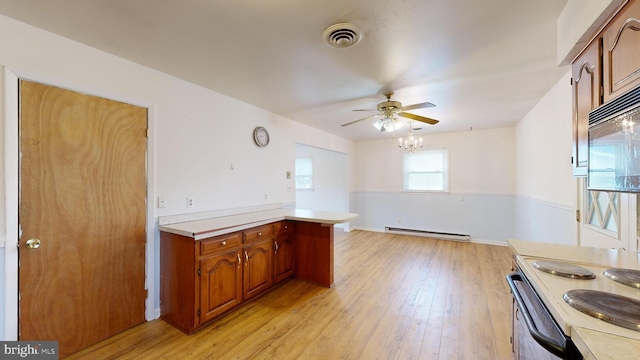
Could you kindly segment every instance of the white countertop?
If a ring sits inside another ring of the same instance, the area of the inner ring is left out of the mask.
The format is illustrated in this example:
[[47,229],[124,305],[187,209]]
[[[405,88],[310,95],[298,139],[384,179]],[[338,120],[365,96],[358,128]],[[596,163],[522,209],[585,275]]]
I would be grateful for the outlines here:
[[292,220],[319,223],[331,225],[348,222],[358,218],[358,214],[295,209],[282,208],[280,209],[266,210],[234,215],[217,217],[207,219],[177,223],[173,224],[160,225],[158,230],[162,231],[190,237],[199,240],[210,237],[220,235],[282,220]]
[[[561,294],[569,289],[560,290],[557,285],[563,282],[568,283],[572,280],[557,280],[555,276],[535,272],[531,266],[531,261],[535,259],[546,259],[561,260],[582,265],[598,272],[609,267],[620,267],[634,269],[640,269],[640,257],[638,253],[619,250],[583,247],[533,242],[518,240],[509,240],[508,244],[512,251],[517,257],[518,264],[532,284],[549,310],[559,323],[560,327],[569,332],[572,339],[585,358],[602,360],[609,359],[627,359],[631,353],[633,358],[640,353],[640,333],[622,328],[590,317],[572,308],[562,300]],[[626,292],[635,298],[637,290],[621,285],[622,289],[616,290]],[[584,285],[570,284],[571,287],[592,286],[585,283]]]

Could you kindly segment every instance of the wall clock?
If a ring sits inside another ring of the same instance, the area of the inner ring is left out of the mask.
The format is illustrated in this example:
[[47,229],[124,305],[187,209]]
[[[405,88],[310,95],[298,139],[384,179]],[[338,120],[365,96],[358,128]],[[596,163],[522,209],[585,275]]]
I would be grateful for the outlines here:
[[254,129],[254,140],[257,145],[261,147],[268,145],[269,141],[269,135],[267,131],[264,127],[260,126],[259,126]]

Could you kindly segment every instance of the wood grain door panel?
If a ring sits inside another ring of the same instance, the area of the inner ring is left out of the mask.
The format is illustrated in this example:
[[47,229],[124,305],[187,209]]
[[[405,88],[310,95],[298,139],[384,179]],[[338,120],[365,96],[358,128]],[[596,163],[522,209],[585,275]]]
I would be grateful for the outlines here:
[[273,284],[272,251],[272,237],[267,240],[255,243],[250,246],[244,248],[245,263],[244,268],[244,299],[246,300],[253,297],[266,290]]
[[[145,286],[146,200],[146,145],[147,109],[28,81],[20,81],[20,176],[21,180],[19,218],[22,233],[19,252],[20,340],[58,340],[62,357],[145,321]],[[41,246],[37,249],[27,249],[25,241],[32,238],[41,239]]]
[[293,275],[295,271],[294,266],[294,255],[293,232],[282,235],[278,235],[275,241],[274,252],[274,282],[278,283]]
[[588,113],[600,105],[600,69],[601,65],[600,42],[596,39],[575,62],[572,66],[572,83],[573,118],[573,173],[574,176],[586,176],[588,167]]
[[239,248],[228,252],[201,260],[200,299],[200,311],[201,309],[200,323],[205,322],[233,308],[242,302],[242,269],[241,252]]
[[603,66],[604,100],[606,102],[639,85],[640,79],[640,1],[630,1],[623,11],[617,14],[612,21],[603,32]]

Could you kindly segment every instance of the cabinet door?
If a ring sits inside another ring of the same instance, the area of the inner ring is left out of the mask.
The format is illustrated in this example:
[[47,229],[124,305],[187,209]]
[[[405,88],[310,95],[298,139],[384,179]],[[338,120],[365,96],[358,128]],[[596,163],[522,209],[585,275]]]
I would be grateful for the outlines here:
[[599,82],[600,76],[600,39],[596,39],[576,60],[572,65],[572,85],[573,89],[572,93],[573,109],[573,149],[572,154],[573,172],[574,176],[587,176],[588,154],[588,115],[590,111],[600,105],[600,86]]
[[277,236],[274,242],[274,282],[277,283],[293,275],[294,271],[294,254],[293,233],[289,232]]
[[240,248],[209,257],[202,258],[200,262],[200,309],[199,323],[205,322],[234,307],[242,302],[242,265]]
[[247,300],[261,293],[269,288],[273,284],[272,251],[272,246],[273,238],[266,240],[257,242],[243,248],[244,254],[244,299]]
[[635,1],[631,0],[622,11],[615,16],[611,23],[607,26],[603,32],[603,69],[604,101],[606,102],[631,89],[640,84],[640,19],[640,1]]

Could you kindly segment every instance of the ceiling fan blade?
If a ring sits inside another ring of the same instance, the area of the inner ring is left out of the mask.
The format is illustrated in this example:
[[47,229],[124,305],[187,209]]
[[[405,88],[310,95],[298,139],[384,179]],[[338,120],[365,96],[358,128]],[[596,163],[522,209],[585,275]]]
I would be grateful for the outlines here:
[[399,112],[398,115],[403,117],[422,122],[433,125],[437,124],[440,121],[433,119],[413,114],[404,112]]
[[424,108],[435,107],[435,104],[428,102],[423,102],[425,103],[420,103],[401,107],[401,110],[405,111],[407,110],[411,110]]
[[356,123],[370,118],[380,116],[377,114],[373,115],[371,115],[363,118],[352,121],[341,125],[343,127],[351,125]]

